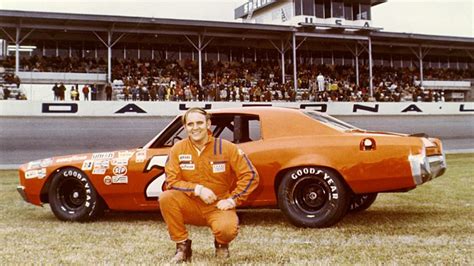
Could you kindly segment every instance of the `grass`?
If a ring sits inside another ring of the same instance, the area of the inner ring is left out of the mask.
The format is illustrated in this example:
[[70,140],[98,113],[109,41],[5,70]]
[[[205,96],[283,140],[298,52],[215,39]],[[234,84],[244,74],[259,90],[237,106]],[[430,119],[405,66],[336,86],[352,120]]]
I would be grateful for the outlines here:
[[[474,265],[473,184],[474,154],[448,155],[448,170],[445,175],[416,189],[406,193],[381,194],[371,208],[361,213],[348,215],[334,227],[323,229],[306,229],[293,227],[278,210],[240,210],[241,226],[239,235],[231,246],[231,258],[226,261],[216,261],[213,256],[213,237],[208,228],[189,226],[193,243],[193,264],[200,264],[329,264],[453,264]],[[101,220],[91,223],[76,223],[62,222],[56,219],[46,204],[43,209],[24,202],[16,191],[17,171],[0,171],[0,244],[0,264],[166,264],[174,252],[174,245],[169,239],[165,224],[159,213],[109,213]]]

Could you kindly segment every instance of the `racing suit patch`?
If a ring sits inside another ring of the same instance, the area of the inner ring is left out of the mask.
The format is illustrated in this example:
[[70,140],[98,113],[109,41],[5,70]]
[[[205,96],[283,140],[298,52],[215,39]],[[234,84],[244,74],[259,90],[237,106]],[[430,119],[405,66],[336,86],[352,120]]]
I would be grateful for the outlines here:
[[192,161],[192,155],[190,154],[181,154],[178,156],[179,162],[188,161]]
[[184,170],[195,170],[195,164],[193,163],[181,163],[180,166],[181,169]]
[[213,165],[212,163],[213,173],[222,173],[226,171],[225,163],[214,163]]

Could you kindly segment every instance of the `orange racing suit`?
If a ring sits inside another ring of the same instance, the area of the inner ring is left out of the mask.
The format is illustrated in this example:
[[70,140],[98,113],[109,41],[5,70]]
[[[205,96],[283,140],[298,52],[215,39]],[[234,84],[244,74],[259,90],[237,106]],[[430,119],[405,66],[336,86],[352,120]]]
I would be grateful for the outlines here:
[[[238,207],[258,185],[259,177],[254,167],[246,155],[235,145],[227,140],[217,139],[209,134],[209,138],[202,151],[198,151],[189,138],[184,139],[173,146],[165,167],[167,188],[160,196],[160,208],[172,240],[179,242],[187,239],[189,235],[184,224],[205,225],[210,226],[218,243],[225,244],[230,242],[236,237],[238,230],[238,219],[234,209],[224,211],[217,209],[216,205],[219,200],[223,199],[232,198]],[[219,199],[213,203],[208,205],[194,194],[195,186],[199,184],[212,190]]]

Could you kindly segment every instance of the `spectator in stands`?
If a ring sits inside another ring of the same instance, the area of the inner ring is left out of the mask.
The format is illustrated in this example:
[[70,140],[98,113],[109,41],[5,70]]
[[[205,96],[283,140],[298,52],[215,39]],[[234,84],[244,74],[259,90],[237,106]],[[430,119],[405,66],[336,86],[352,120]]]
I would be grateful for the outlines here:
[[136,86],[133,86],[132,91],[132,101],[137,101],[139,93],[139,89],[137,84]]
[[318,90],[321,92],[322,90],[323,92],[325,88],[324,87],[325,80],[323,75],[320,72],[319,75],[317,77]]
[[84,96],[84,100],[87,101],[89,101],[89,94],[90,90],[87,84],[82,88],[82,92]]
[[122,91],[124,95],[124,101],[128,101],[129,100],[130,88],[129,86],[124,86],[123,89],[123,91]]
[[157,99],[157,94],[156,87],[157,86],[154,85],[150,86],[149,92],[151,102],[152,101],[156,101]]

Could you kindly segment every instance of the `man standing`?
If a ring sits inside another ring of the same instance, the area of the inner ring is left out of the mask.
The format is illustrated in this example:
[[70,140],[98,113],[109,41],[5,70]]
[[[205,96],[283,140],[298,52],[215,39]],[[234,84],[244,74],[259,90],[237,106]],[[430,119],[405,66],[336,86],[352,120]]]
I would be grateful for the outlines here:
[[111,84],[109,83],[107,83],[105,89],[106,95],[106,99],[107,101],[111,101],[112,99],[112,94],[113,90]]
[[60,100],[59,87],[57,83],[55,83],[55,84],[52,88],[52,89],[54,96],[54,100],[57,101],[55,100]]
[[93,84],[91,88],[91,100],[93,101],[97,100],[98,89],[96,84]]
[[82,91],[84,96],[84,100],[87,101],[89,100],[89,94],[90,90],[87,84],[82,88]]
[[210,115],[202,108],[191,108],[182,116],[182,122],[189,137],[180,141],[174,145],[170,152],[169,158],[165,166],[167,190],[161,194],[159,200],[161,212],[166,223],[171,238],[176,244],[176,253],[171,262],[175,263],[189,261],[192,255],[191,244],[185,224],[191,224],[210,227],[215,238],[216,257],[225,258],[229,257],[228,245],[238,234],[238,219],[235,208],[244,202],[252,191],[258,186],[259,176],[254,167],[243,151],[231,142],[213,137],[210,130],[211,124]]
[[66,88],[64,84],[65,83],[60,83],[59,90],[59,97],[61,101],[64,101],[65,100],[65,96]]

